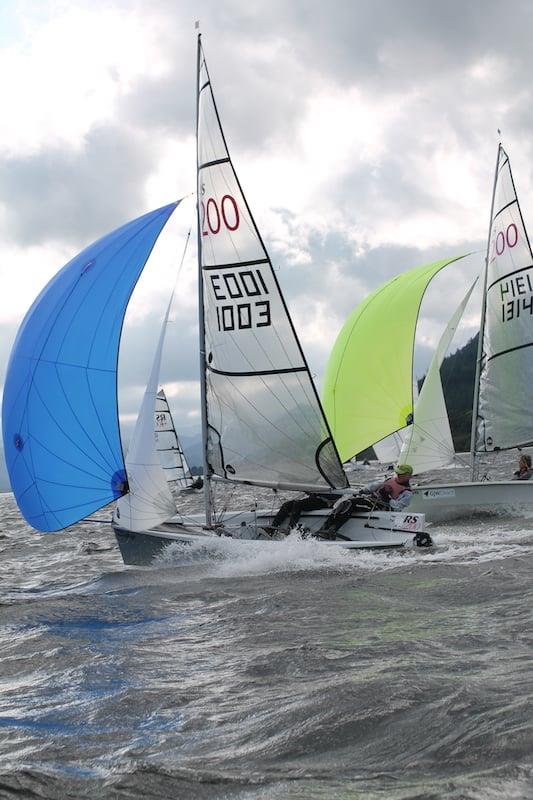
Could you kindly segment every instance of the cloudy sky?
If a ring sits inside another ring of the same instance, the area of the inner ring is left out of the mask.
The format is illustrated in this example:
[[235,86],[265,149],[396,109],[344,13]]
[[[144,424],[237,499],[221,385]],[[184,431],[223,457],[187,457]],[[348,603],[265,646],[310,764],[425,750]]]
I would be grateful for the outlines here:
[[[533,3],[517,0],[294,0],[4,0],[0,5],[0,268],[0,384],[18,323],[39,290],[66,261],[90,242],[125,221],[195,190],[195,20],[199,18],[214,91],[234,163],[276,269],[313,372],[319,383],[331,345],[347,314],[372,288],[398,272],[437,258],[484,249],[499,128],[510,155],[526,223],[533,212],[532,132]],[[162,315],[180,263],[186,232],[194,222],[194,198],[187,199],[174,214],[130,306],[121,362],[121,413],[126,427],[134,420],[146,381]],[[180,429],[188,434],[198,427],[195,230],[180,274],[163,375]],[[444,325],[483,262],[481,253],[441,276],[427,298],[420,323],[416,367],[421,373]],[[466,316],[459,344],[475,333],[479,295]]]

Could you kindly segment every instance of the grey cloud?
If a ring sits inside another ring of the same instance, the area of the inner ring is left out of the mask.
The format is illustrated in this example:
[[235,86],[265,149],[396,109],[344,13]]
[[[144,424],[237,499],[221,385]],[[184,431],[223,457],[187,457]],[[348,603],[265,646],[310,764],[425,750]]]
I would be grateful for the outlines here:
[[[273,19],[263,28],[255,29],[253,46],[247,30],[255,17],[243,7],[237,8],[231,3],[207,3],[205,7],[209,9],[209,29],[213,32],[206,35],[205,53],[216,101],[227,133],[230,150],[237,148],[239,152],[256,149],[279,139],[285,141],[296,124],[311,90],[305,65],[298,62],[294,48],[288,37],[276,33]],[[198,11],[196,3],[183,3],[178,10],[174,4],[165,2],[159,4],[176,24],[169,24],[160,41],[160,47],[171,67],[169,72],[162,77],[141,79],[129,94],[122,99],[120,109],[124,119],[145,129],[158,128],[183,136],[193,136],[195,128],[196,102],[195,94],[196,40],[193,35],[185,35],[179,23],[189,8],[191,20]]]
[[79,150],[51,149],[25,157],[10,158],[0,161],[0,201],[4,205],[6,216],[5,235],[19,243],[36,244],[51,240],[59,240],[81,245],[98,237],[135,215],[146,210],[143,203],[145,177],[156,160],[156,154],[149,149],[143,139],[128,131],[109,126],[96,128],[88,135],[84,147]]
[[[146,385],[149,375],[160,331],[163,313],[163,309],[161,314],[154,313],[146,317],[142,323],[125,324],[121,344],[121,353],[119,367],[119,388],[121,399],[121,413],[137,413],[139,406],[139,396],[135,390]],[[197,320],[193,312],[168,323],[166,335],[160,377],[161,384],[179,381],[197,381],[199,374],[199,357]]]

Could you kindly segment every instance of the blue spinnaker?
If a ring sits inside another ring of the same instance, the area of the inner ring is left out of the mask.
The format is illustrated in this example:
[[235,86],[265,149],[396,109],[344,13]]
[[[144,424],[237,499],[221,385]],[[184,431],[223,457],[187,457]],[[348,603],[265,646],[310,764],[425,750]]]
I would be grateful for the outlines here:
[[59,530],[80,520],[122,495],[127,488],[119,428],[117,397],[117,369],[119,344],[124,317],[131,294],[161,230],[180,201],[151,212],[126,224],[93,243],[68,263],[45,287],[28,312],[20,328],[12,350],[5,381],[2,414],[4,449],[11,485],[21,512],[32,526],[41,531]]

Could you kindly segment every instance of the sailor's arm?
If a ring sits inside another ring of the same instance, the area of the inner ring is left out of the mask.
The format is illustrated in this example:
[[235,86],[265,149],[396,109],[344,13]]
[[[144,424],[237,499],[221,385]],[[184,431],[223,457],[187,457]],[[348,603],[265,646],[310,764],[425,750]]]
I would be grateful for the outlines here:
[[412,491],[406,490],[396,499],[391,498],[389,502],[391,510],[396,512],[400,512],[404,510],[409,504],[411,500],[413,495]]
[[383,485],[384,481],[383,479],[378,479],[367,484],[361,491],[364,493],[370,493],[375,491]]

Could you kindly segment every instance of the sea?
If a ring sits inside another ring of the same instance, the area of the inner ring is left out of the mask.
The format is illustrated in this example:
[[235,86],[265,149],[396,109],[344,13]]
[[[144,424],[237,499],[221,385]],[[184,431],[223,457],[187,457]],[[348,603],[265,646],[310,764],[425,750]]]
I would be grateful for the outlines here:
[[[121,800],[163,798],[201,800],[501,800],[533,797],[533,513],[504,513],[430,526],[434,547],[396,551],[345,551],[292,534],[285,541],[239,545],[238,541],[216,538],[210,547],[172,547],[150,567],[124,567],[104,509],[93,519],[56,534],[33,533],[21,518],[11,493],[0,495],[0,799],[6,800],[107,798]],[[251,505],[251,490],[236,489],[227,501],[233,507]],[[278,504],[281,499],[261,489],[258,502]],[[187,511],[201,510],[201,495],[187,498]],[[372,467],[351,476],[363,482],[378,473]],[[515,463],[508,460],[493,477],[508,477]]]

